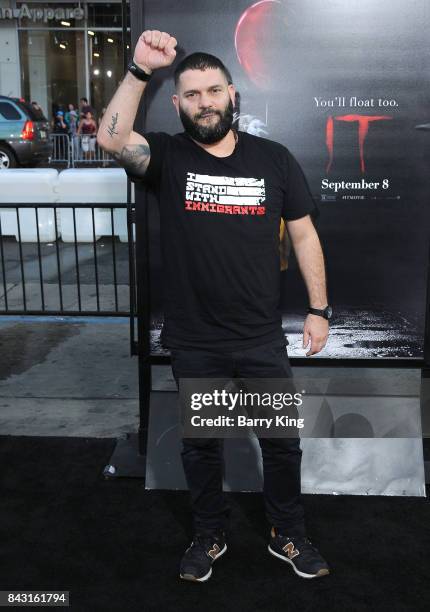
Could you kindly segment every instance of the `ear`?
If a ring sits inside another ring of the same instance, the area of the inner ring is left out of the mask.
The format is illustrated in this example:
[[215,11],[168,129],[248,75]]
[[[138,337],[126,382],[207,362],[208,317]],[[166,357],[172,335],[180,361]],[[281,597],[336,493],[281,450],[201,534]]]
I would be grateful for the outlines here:
[[174,94],[172,97],[172,101],[178,115],[179,117],[179,98],[177,94]]
[[228,87],[229,94],[232,102],[233,106],[235,105],[235,100],[236,90],[233,84],[229,84]]

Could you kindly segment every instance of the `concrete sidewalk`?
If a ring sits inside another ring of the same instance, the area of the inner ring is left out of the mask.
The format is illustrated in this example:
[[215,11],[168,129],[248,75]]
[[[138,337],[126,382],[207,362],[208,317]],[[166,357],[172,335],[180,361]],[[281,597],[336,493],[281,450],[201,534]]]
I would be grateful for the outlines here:
[[[137,357],[130,357],[129,318],[107,317],[80,318],[40,317],[5,317],[0,318],[0,433],[12,435],[118,437],[138,430],[138,370]],[[169,367],[156,367],[154,371],[154,388],[176,388]]]

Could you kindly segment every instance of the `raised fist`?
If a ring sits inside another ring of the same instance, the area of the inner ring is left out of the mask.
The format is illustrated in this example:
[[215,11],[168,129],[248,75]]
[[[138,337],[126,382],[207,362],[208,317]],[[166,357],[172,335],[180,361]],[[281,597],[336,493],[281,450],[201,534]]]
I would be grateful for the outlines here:
[[159,68],[166,67],[173,63],[176,56],[175,48],[177,44],[177,40],[168,33],[155,30],[146,30],[140,36],[135,48],[133,60],[138,66],[146,72],[150,73],[154,70]]

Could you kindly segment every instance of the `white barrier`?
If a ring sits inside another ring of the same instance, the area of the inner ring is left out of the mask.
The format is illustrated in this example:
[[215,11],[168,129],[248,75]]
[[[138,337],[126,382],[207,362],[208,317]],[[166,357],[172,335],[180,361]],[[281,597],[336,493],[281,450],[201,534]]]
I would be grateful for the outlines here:
[[[125,203],[127,198],[127,181],[125,171],[121,168],[67,169],[59,173],[56,169],[35,169],[9,169],[0,171],[0,203],[37,203],[86,202],[90,205],[100,203]],[[77,242],[89,242],[93,241],[92,213],[90,208],[75,209]],[[36,214],[33,208],[19,210],[19,218],[22,242],[37,242]],[[39,224],[39,236],[41,242],[50,242],[56,240],[54,209],[40,208],[38,212]],[[73,209],[57,208],[58,233],[64,242],[74,242]],[[112,235],[110,208],[95,208],[94,213],[96,239],[104,235]],[[19,240],[16,210],[11,207],[0,211],[3,236],[14,236]],[[126,212],[126,208],[113,208],[114,234],[123,242],[128,242]],[[132,184],[132,201],[134,197],[134,184]]]
[[[111,168],[107,169],[96,168],[92,169],[69,169],[60,173],[58,183],[59,202],[88,202],[92,204],[103,203],[125,203],[127,193],[127,181],[125,171],[121,168]],[[90,209],[77,209],[75,210],[76,228],[76,238],[78,242],[91,242],[93,238],[92,214]],[[112,235],[111,218],[111,208],[94,208],[94,216],[95,234],[97,239],[104,235]],[[73,222],[73,209],[60,209],[61,233],[64,242],[74,242],[75,238]],[[122,208],[113,210],[114,226],[114,235],[118,236],[123,243],[128,241],[126,211]]]
[[[45,169],[34,168],[30,169],[8,169],[0,171],[0,203],[30,203],[34,204],[41,203],[55,203],[58,199],[57,189],[58,181],[58,170],[49,168]],[[19,222],[22,242],[37,242],[36,212],[34,208],[24,209],[20,208],[19,213]],[[56,240],[54,209],[50,208],[39,208],[38,213],[38,219],[39,237],[41,242],[50,242]],[[16,240],[19,240],[17,213],[15,208],[0,208],[2,236],[15,236]]]

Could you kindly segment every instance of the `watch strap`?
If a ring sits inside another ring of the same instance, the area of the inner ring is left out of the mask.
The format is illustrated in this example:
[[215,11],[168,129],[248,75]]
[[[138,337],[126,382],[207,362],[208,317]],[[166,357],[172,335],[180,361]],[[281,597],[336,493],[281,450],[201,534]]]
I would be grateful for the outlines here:
[[138,79],[145,82],[149,81],[152,75],[147,73],[143,70],[132,60],[128,65],[128,71],[129,71]]
[[320,316],[328,320],[330,319],[332,314],[332,310],[330,306],[328,306],[324,309],[318,309],[310,307],[309,307],[307,312],[315,315]]

